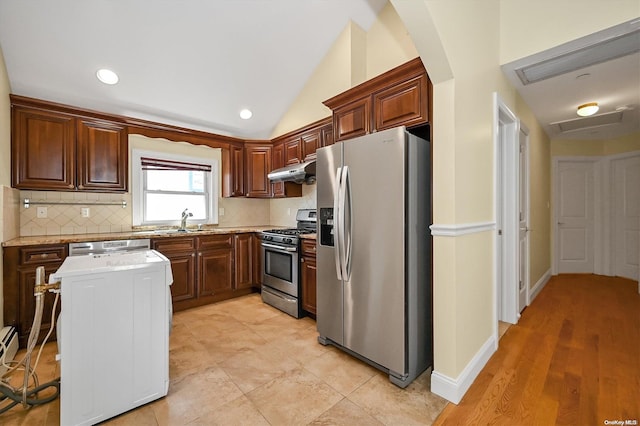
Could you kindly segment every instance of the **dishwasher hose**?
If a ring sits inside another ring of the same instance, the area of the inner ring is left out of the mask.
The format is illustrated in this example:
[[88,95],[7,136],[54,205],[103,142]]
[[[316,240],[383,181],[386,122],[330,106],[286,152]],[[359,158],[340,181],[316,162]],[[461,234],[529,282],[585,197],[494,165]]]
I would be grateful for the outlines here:
[[[18,362],[5,363],[2,359],[2,366],[9,368],[0,378],[0,404],[8,399],[12,401],[7,405],[0,408],[0,415],[20,403],[26,408],[51,402],[59,396],[60,382],[59,377],[49,382],[40,385],[35,371],[45,344],[52,333],[54,326],[56,308],[59,300],[59,283],[51,284],[44,284],[44,267],[38,267],[36,271],[36,284],[34,293],[36,305],[33,323],[30,332],[24,357]],[[35,364],[31,367],[31,356],[38,339],[44,306],[44,296],[47,291],[56,293],[51,316],[51,326],[37,354]],[[23,386],[16,389],[8,383],[12,374],[20,369],[24,370]],[[50,387],[55,387],[54,393],[48,396],[39,398],[38,393]],[[30,379],[33,379],[33,387],[29,388]],[[7,353],[6,346],[3,353]]]

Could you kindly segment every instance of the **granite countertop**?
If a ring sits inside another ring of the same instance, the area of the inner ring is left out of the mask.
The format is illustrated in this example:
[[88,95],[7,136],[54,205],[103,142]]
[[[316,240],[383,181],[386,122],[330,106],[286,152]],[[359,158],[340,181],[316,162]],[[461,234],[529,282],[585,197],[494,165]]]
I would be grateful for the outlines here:
[[131,239],[185,237],[191,237],[203,235],[208,235],[237,233],[260,232],[270,229],[279,228],[286,228],[268,225],[261,226],[227,227],[206,228],[200,231],[194,229],[185,233],[172,230],[169,233],[168,230],[134,230],[129,232],[113,233],[78,234],[60,235],[51,235],[20,237],[9,240],[2,243],[3,247],[49,244],[56,244],[80,242]]
[[314,234],[304,234],[299,236],[299,238],[304,239],[309,239],[316,240],[317,238],[317,234],[313,233]]

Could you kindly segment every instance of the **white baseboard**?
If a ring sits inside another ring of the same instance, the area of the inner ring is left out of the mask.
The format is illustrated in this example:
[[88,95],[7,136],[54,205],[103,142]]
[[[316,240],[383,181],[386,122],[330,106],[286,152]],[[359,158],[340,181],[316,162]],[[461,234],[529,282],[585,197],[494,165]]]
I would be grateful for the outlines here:
[[495,336],[491,336],[482,346],[470,362],[466,366],[458,377],[454,379],[435,371],[431,374],[431,391],[453,403],[458,404],[482,369],[496,350],[497,344]]
[[529,304],[530,304],[544,287],[551,277],[551,271],[549,268],[542,276],[530,290],[529,300]]

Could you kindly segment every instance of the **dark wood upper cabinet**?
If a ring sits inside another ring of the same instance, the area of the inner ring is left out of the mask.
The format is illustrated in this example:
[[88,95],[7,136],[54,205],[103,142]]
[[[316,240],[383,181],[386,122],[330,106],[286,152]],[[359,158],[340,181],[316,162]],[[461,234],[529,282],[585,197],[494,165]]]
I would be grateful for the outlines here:
[[303,161],[308,161],[312,160],[316,158],[316,149],[321,147],[321,136],[319,128],[318,130],[302,135],[301,140]]
[[244,149],[240,147],[232,146],[230,148],[231,155],[232,169],[233,182],[232,191],[232,196],[244,196],[246,192],[245,193],[244,170]]
[[409,127],[424,124],[430,121],[430,83],[420,57],[408,62],[348,90],[324,102],[333,112],[333,126],[335,141],[340,141],[363,135],[377,131],[404,125]]
[[126,127],[123,125],[85,119],[77,120],[77,130],[78,134],[77,145],[77,187],[82,190],[117,191],[127,191],[128,159],[128,136]]
[[244,177],[245,173],[244,162],[244,149],[242,146],[230,145],[228,147],[221,150],[222,158],[222,197],[238,197],[245,196],[245,181]]
[[56,104],[25,99],[11,95],[12,105],[12,186],[21,189],[44,190],[74,190],[108,192],[126,192],[128,173],[128,132],[125,124],[78,116],[66,111],[56,109]]
[[75,186],[75,133],[74,120],[72,116],[32,109],[25,109],[13,108],[12,139],[12,186],[20,189],[73,190]]
[[382,130],[395,127],[402,125],[409,126],[424,123],[428,121],[427,113],[428,109],[428,99],[427,78],[425,73],[395,86],[378,92],[373,95],[373,102],[375,114],[374,130]]
[[245,147],[246,161],[246,196],[257,198],[268,198],[272,196],[271,184],[267,176],[271,170],[272,150],[272,145],[248,145]]
[[301,162],[302,158],[301,138],[300,136],[296,136],[284,142],[285,152],[285,165],[295,164]]
[[334,144],[334,135],[332,122],[320,128],[321,140],[321,147],[329,146]]
[[[272,164],[273,170],[279,169],[284,166],[284,143],[277,143],[273,145],[272,152]],[[273,197],[285,197],[285,187],[284,182],[275,182],[271,184],[272,186],[272,193]]]
[[371,100],[368,96],[367,98],[359,99],[348,104],[340,107],[334,110],[334,132],[335,140],[339,141],[365,135],[370,132]]

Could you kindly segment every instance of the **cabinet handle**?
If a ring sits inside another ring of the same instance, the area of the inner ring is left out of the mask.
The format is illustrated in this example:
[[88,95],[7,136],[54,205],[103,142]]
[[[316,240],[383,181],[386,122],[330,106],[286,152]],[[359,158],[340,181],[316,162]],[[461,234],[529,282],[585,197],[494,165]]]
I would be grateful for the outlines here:
[[43,259],[48,257],[48,254],[47,253],[43,253],[42,255],[41,253],[41,258],[43,258]]
[[305,261],[304,258],[301,258],[300,261],[302,263],[306,262]]

